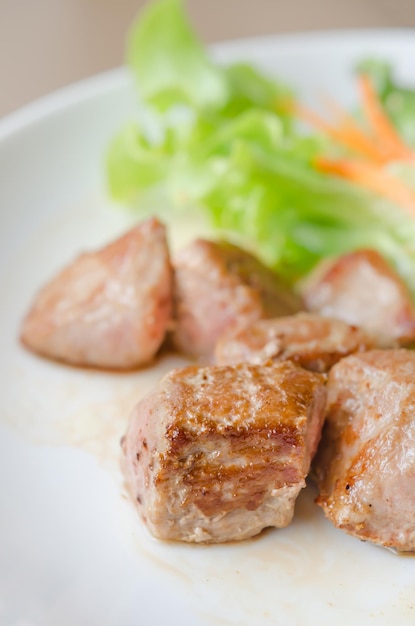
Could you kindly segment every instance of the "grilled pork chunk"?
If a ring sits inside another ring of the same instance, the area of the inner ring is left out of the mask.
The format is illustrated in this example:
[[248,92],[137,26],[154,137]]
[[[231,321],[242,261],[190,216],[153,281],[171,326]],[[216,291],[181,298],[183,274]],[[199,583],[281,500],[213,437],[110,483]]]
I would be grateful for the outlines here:
[[415,310],[409,293],[404,283],[378,252],[371,250],[360,250],[343,256],[328,265],[325,261],[313,274],[304,291],[303,295],[307,309],[325,316],[341,319],[350,324],[361,327],[374,336],[379,347],[388,347],[402,345],[415,340]]
[[234,333],[227,333],[216,342],[215,357],[216,363],[220,365],[233,364],[245,361],[260,363],[271,359],[275,361],[291,360],[309,370],[319,372],[326,372],[337,362],[346,355],[373,347],[373,342],[363,331],[342,321],[307,313],[301,313],[291,316],[257,321],[246,328]]
[[319,449],[314,465],[314,472],[320,491],[318,502],[334,525],[359,538],[402,551],[415,551],[415,352],[403,350],[375,350],[347,357],[334,366],[329,375],[328,389],[327,416]]
[[152,358],[162,343],[171,314],[172,302],[172,274],[164,226],[155,219],[149,219],[120,238],[97,252],[83,254],[59,274],[40,291],[23,324],[21,332],[21,340],[26,347],[42,355],[74,364],[107,368],[130,368],[144,364]]
[[301,301],[281,280],[277,275],[244,250],[225,242],[217,243],[199,239],[180,251],[173,261],[175,272],[175,306],[176,328],[174,335],[174,341],[177,348],[184,353],[195,356],[208,356],[212,354],[217,340],[224,331],[232,327],[242,328],[259,319],[295,313],[303,308]]
[[302,488],[320,437],[325,403],[325,376],[303,370],[290,362],[259,365],[244,364],[224,367],[189,367],[173,371],[163,378],[156,389],[140,402],[133,412],[123,444],[123,463],[127,483],[141,515],[151,532],[158,538],[191,542],[222,542],[245,539],[270,526],[285,527],[292,519],[296,497]]

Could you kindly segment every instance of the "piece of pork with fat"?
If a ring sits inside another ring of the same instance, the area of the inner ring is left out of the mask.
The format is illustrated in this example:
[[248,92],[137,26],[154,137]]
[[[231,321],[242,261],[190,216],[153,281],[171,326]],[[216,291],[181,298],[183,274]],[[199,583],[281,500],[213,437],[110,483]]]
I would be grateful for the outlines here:
[[153,218],[142,223],[100,250],[83,254],[41,289],[23,323],[21,331],[21,341],[29,349],[44,356],[77,365],[119,369],[131,368],[143,365],[152,359],[162,343],[171,318],[172,302],[172,272],[166,238],[165,227],[157,220]]
[[320,437],[325,405],[325,376],[309,372],[289,362],[259,365],[245,364],[233,366],[191,366],[171,372],[162,379],[157,388],[139,403],[133,412],[123,444],[123,466],[129,491],[150,531],[158,538],[191,542],[221,542],[246,539],[271,526],[284,527],[291,522],[296,498],[303,487]]
[[401,278],[379,253],[373,250],[359,250],[344,255],[333,261],[323,261],[311,275],[304,285],[303,294],[305,304],[307,309],[325,316],[340,319],[348,323],[362,328],[372,335],[378,347],[399,347],[415,341],[415,309],[409,291]]
[[173,338],[176,347],[183,353],[197,357],[210,357],[213,353],[216,342],[225,330],[232,328],[242,328],[259,319],[292,314],[304,308],[301,300],[277,275],[249,253],[238,247],[227,242],[215,242],[202,239],[197,239],[176,254],[173,260],[175,275],[175,322],[176,326]]
[[245,328],[234,332],[230,331],[224,334],[218,341],[215,348],[215,361],[217,365],[233,364],[246,361],[260,363],[271,359],[275,361],[291,360],[309,370],[319,372],[326,372],[338,361],[349,354],[365,350],[373,346],[373,341],[363,330],[336,319],[326,318],[319,315],[308,313],[300,313],[296,315],[266,320],[259,320]]
[[327,416],[313,470],[320,492],[317,501],[333,524],[353,536],[404,552],[415,551],[415,353],[409,350],[375,350],[348,356],[333,367],[328,378]]

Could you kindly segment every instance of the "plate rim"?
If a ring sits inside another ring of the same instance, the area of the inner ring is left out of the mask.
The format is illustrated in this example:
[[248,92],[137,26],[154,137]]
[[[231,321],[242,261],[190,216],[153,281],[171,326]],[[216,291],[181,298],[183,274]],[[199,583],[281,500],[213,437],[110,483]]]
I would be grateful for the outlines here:
[[[21,131],[32,124],[40,122],[52,114],[60,112],[75,105],[100,96],[115,89],[126,88],[132,80],[127,66],[123,65],[78,80],[43,95],[21,106],[0,118],[0,142]],[[213,57],[220,57],[228,52],[243,48],[250,50],[266,46],[296,46],[301,45],[314,46],[331,44],[344,45],[345,40],[351,42],[358,40],[377,40],[382,39],[397,40],[401,45],[405,45],[403,40],[412,40],[415,48],[415,27],[373,28],[362,27],[297,31],[231,39],[211,43],[206,45]]]

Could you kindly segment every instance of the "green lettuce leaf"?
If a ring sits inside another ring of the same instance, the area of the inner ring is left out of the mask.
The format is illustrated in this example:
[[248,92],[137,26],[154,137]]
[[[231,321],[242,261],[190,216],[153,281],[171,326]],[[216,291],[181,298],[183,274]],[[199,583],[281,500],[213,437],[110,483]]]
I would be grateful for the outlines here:
[[251,246],[264,261],[294,282],[306,275],[318,260],[361,248],[373,248],[378,250],[398,269],[415,294],[415,221],[396,208],[364,191],[341,180],[318,173],[301,159],[288,159],[284,145],[273,155],[255,152],[241,143],[235,148],[224,171],[204,199],[205,204],[216,227],[233,237],[237,236],[244,243]]
[[156,138],[148,133],[147,121],[128,123],[111,142],[107,156],[107,176],[110,195],[117,201],[139,205],[155,187],[160,186],[165,197],[175,206],[196,202],[212,185],[217,171],[224,167],[220,160],[230,153],[234,142],[239,138],[262,149],[272,150],[273,144],[291,129],[291,116],[288,105],[293,95],[287,87],[272,80],[251,66],[239,63],[227,67],[214,64],[191,28],[181,0],[159,0],[148,5],[135,22],[130,32],[127,49],[127,59],[138,84],[142,110],[146,106],[157,129]]
[[222,71],[210,60],[204,48],[193,31],[183,7],[182,0],[163,0],[150,3],[140,15],[132,27],[127,41],[127,61],[133,72],[142,98],[162,111],[177,103],[188,103],[196,107],[223,106],[228,98],[228,86]]
[[162,185],[165,194],[173,205],[187,205],[193,201],[197,203],[215,183],[217,177],[226,166],[226,162],[233,150],[234,145],[242,142],[251,149],[260,152],[272,154],[284,139],[284,126],[277,116],[266,111],[258,109],[250,109],[233,119],[223,118],[219,116],[199,116],[185,132],[177,125],[164,125],[161,136],[157,141],[150,141],[144,132],[135,124],[129,124],[115,137],[110,146],[107,157],[108,187],[113,198],[122,202],[137,203],[153,188]]

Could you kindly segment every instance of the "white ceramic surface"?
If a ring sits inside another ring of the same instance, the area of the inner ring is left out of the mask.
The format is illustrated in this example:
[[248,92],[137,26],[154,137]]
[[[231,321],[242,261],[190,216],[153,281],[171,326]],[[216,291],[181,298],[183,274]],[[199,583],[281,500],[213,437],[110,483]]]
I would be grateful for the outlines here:
[[[105,145],[123,120],[135,115],[135,99],[126,71],[117,71],[68,88],[0,121],[0,388],[0,626],[86,626],[181,625],[280,626],[412,625],[415,621],[415,561],[352,539],[331,527],[314,503],[312,488],[301,494],[293,524],[287,529],[268,532],[254,541],[224,546],[184,546],[157,542],[148,535],[124,494],[118,466],[119,443],[130,408],[163,372],[182,361],[165,358],[155,366],[139,373],[120,375],[86,372],[43,361],[24,351],[17,341],[19,324],[37,287],[82,249],[93,248],[125,229],[133,218],[106,200],[102,164]],[[356,98],[351,74],[355,61],[365,55],[380,55],[394,62],[402,78],[415,84],[415,33],[410,31],[358,32],[270,38],[237,42],[216,47],[213,53],[222,60],[246,59],[291,82],[313,104],[324,91],[346,104]]]

